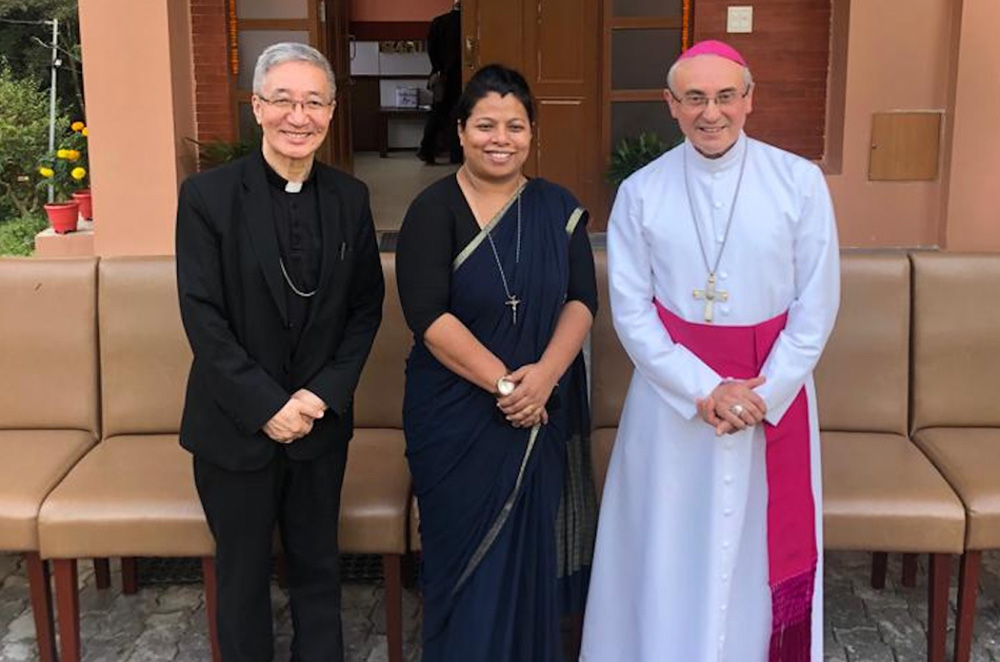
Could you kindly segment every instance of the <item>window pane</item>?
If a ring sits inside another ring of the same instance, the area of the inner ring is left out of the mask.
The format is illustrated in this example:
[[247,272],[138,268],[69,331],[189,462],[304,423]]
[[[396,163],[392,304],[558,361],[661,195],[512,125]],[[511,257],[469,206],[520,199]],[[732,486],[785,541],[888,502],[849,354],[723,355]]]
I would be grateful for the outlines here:
[[644,16],[651,17],[674,16],[682,16],[682,0],[614,0],[613,11],[615,17],[627,17]]
[[661,89],[665,87],[666,75],[670,66],[679,55],[681,50],[681,31],[671,29],[638,29],[622,30],[612,31],[612,89]]
[[668,149],[684,138],[675,121],[670,115],[665,100],[655,102],[612,102],[611,119],[612,150],[616,147],[623,138],[633,138],[646,131],[652,131],[658,134]]
[[271,30],[241,30],[238,38],[239,64],[239,73],[237,77],[237,88],[244,90],[252,90],[253,72],[257,59],[264,49],[272,44],[280,42],[292,42],[309,43],[309,31]]
[[241,19],[303,19],[308,18],[308,8],[306,0],[237,0],[237,16]]

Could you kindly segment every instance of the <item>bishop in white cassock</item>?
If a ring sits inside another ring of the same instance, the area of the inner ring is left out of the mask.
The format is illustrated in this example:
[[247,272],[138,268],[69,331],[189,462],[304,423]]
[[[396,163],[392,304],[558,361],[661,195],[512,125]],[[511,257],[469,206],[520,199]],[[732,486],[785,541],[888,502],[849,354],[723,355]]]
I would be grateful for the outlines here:
[[[822,171],[807,160],[747,137],[741,129],[752,107],[753,84],[747,65],[734,49],[719,42],[703,42],[689,49],[671,69],[665,97],[687,140],[631,176],[620,186],[608,228],[610,300],[616,330],[635,367],[605,483],[580,660],[586,662],[822,661],[822,500],[818,420],[812,374],[833,326],[839,302],[839,256],[834,214]],[[768,479],[765,427],[778,425],[804,388],[806,403],[802,403],[803,475],[812,559],[811,615],[805,599],[806,639],[797,652],[781,648],[780,632],[772,639],[772,588],[769,584]],[[728,380],[667,332],[665,317],[675,316],[679,324],[739,327],[758,325],[787,313],[787,319],[761,363],[758,379]]]

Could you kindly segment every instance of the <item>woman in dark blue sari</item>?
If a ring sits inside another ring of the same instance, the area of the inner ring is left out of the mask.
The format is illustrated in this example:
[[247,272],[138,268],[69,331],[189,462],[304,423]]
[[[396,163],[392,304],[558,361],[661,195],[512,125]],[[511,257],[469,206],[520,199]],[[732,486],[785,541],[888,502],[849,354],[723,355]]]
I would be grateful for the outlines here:
[[397,244],[397,277],[403,309],[416,340],[408,361],[404,415],[408,457],[420,508],[424,602],[424,659],[428,662],[547,662],[561,659],[560,614],[582,606],[589,567],[595,514],[588,445],[589,417],[581,349],[597,306],[592,255],[585,227],[587,215],[568,191],[542,179],[527,180],[520,171],[530,149],[533,106],[527,84],[517,72],[492,64],[473,75],[459,103],[459,134],[465,158],[461,170],[426,189],[410,206]]

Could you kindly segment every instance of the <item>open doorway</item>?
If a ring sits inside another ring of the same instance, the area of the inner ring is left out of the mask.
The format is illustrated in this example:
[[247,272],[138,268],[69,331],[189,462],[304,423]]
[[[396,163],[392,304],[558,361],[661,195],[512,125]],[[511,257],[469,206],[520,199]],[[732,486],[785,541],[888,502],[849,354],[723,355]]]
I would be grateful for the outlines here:
[[407,3],[388,3],[375,0],[352,0],[349,26],[348,55],[350,71],[350,126],[354,175],[368,184],[372,195],[372,211],[377,230],[384,235],[394,233],[400,226],[410,202],[427,186],[455,171],[458,166],[451,163],[444,136],[436,142],[433,153],[437,165],[428,165],[418,155],[433,99],[428,83],[432,68],[426,41],[432,20],[457,10],[452,0],[413,0]]

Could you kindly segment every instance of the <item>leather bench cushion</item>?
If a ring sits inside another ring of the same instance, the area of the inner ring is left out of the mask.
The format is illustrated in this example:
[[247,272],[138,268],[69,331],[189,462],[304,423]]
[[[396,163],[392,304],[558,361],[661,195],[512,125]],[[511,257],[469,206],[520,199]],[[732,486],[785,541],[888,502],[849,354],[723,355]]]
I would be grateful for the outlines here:
[[407,550],[406,537],[408,522],[411,481],[405,454],[405,443],[402,429],[355,429],[354,438],[350,441],[348,458],[342,491],[339,535],[340,549],[347,553],[404,554]]
[[101,351],[101,378],[104,437],[123,435],[176,433],[179,428],[185,385],[191,362],[191,353],[181,322],[176,285],[176,271],[174,259],[170,257],[122,257],[102,259],[99,268],[99,316]]
[[591,448],[595,487],[598,503],[600,503],[613,448],[618,429],[616,426],[609,428],[594,429],[591,434]]
[[608,290],[607,255],[605,251],[596,251],[594,256],[599,300],[600,304],[592,326],[591,337],[591,410],[593,428],[614,427],[618,424],[633,371],[633,364],[622,346],[614,329]]
[[97,261],[93,258],[76,259],[0,258],[0,371],[5,383],[0,392],[0,429],[31,429],[35,428],[88,430],[98,437]]
[[991,295],[1000,285],[1000,256],[994,254],[922,253],[911,254],[914,275],[913,306],[913,430],[935,427],[1000,427],[1000,408],[996,403],[995,385],[1000,375],[1000,308],[992,304]]
[[39,517],[40,552],[44,558],[77,558],[115,556],[204,556],[214,554],[214,543],[207,525],[194,483],[191,455],[180,447],[176,435],[124,435],[104,440],[90,451],[52,492],[43,505]]
[[937,467],[961,498],[967,513],[966,548],[972,550],[1000,549],[1000,428],[930,428],[916,432],[914,440]]
[[824,503],[824,548],[838,550],[871,550],[895,552],[962,553],[965,533],[965,512],[961,501],[941,475],[915,444],[902,435],[873,433],[822,431],[821,435]]
[[0,457],[4,458],[0,468],[0,551],[32,551],[38,549],[37,521],[40,508],[45,498],[96,441],[90,432],[74,430],[0,430]]
[[385,282],[385,295],[382,321],[357,387],[354,400],[354,419],[356,428],[402,428],[402,408],[406,360],[413,342],[413,337],[406,324],[402,311],[395,279],[395,253],[381,253],[381,260]]
[[821,429],[844,431],[866,431],[907,434],[909,391],[910,276],[910,264],[905,254],[847,254],[841,258],[841,303],[835,327],[815,371],[815,379]]

